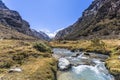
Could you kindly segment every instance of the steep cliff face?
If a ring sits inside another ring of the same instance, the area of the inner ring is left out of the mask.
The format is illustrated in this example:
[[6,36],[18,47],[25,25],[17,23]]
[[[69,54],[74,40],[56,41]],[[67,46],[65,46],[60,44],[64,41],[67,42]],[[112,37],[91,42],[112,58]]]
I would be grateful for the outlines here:
[[78,21],[69,27],[65,29],[58,32],[55,38],[56,39],[84,39],[82,38],[87,39],[85,38],[89,39],[94,37],[105,38],[119,38],[120,32],[120,0],[94,0],[90,6],[84,11],[82,17],[79,18]]

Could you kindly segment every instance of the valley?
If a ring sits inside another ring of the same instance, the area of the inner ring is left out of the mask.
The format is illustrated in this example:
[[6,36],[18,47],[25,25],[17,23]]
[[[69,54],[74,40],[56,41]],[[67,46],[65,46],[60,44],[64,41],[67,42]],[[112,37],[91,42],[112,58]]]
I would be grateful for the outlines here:
[[[57,32],[53,32],[54,34],[56,33],[56,35],[52,38],[48,37],[49,29],[46,33],[46,31],[41,31],[37,30],[42,28],[37,26],[35,30],[31,28],[34,26],[31,27],[30,23],[23,19],[23,18],[17,11],[9,9],[3,2],[4,1],[0,0],[0,80],[120,80],[120,0],[94,0],[91,4],[87,9],[83,11],[82,16],[73,24]],[[38,22],[41,23],[42,25],[42,22]],[[44,30],[44,25],[43,28]]]

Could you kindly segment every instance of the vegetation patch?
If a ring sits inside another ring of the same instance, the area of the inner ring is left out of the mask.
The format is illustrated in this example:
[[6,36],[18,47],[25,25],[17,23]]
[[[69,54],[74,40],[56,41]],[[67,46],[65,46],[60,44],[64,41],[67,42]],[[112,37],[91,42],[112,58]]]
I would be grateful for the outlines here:
[[[16,79],[25,80],[54,80],[56,76],[56,72],[57,68],[56,63],[57,63],[55,59],[53,59],[51,55],[51,51],[50,47],[45,43],[47,42],[39,41],[29,41],[13,40],[1,40],[0,43],[0,69],[1,67],[0,72],[0,77],[1,79],[1,74],[4,80],[18,80]],[[15,66],[22,68],[22,72],[20,73],[8,73],[9,69],[13,67],[17,67]]]
[[91,39],[91,43],[86,50],[86,51],[93,52],[101,53],[105,54],[109,54],[109,51],[106,50],[106,46],[105,42],[104,42],[101,40],[97,38],[96,38],[92,40]]
[[120,74],[120,46],[118,46],[114,49],[113,50],[110,57],[106,60],[106,64],[111,73],[115,75]]
[[35,43],[33,46],[34,48],[41,52],[51,52],[51,48],[46,45],[47,44],[41,43]]

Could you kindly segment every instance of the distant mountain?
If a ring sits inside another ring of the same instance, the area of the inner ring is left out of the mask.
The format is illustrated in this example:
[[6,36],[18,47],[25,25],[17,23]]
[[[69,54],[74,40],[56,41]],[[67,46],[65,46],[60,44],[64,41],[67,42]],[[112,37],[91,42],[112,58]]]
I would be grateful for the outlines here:
[[46,34],[44,32],[40,31],[39,32],[33,29],[32,30],[32,31],[35,37],[37,37],[43,40],[45,40],[50,41],[50,37]]
[[46,40],[46,35],[45,38],[43,34],[42,38],[41,37],[42,33],[40,36],[36,36],[34,32],[32,31],[28,22],[22,19],[22,18],[18,12],[13,10],[11,10],[5,6],[5,4],[1,1],[3,0],[0,0],[0,24],[6,27],[6,28],[10,28],[12,30],[16,30],[18,32],[23,34],[27,36],[27,35],[30,36],[40,39],[44,39]]
[[58,32],[56,36],[55,35],[55,39],[71,39],[69,40],[78,39],[90,39],[96,37],[105,39],[108,38],[120,38],[120,0],[94,0],[90,6],[84,11],[82,17],[79,18],[77,22],[76,22],[72,25]]

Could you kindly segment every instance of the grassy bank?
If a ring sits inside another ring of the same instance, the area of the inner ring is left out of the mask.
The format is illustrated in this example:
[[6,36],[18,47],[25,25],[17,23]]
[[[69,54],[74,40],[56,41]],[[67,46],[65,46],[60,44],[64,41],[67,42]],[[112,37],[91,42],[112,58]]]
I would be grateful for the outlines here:
[[110,56],[106,61],[106,64],[108,68],[112,74],[117,75],[119,74],[120,76],[120,44],[118,47],[114,48]]
[[[27,79],[32,80],[53,80],[55,79],[56,65],[56,60],[52,58],[51,54],[51,50],[49,46],[45,43],[47,42],[39,41],[29,41],[13,40],[1,40],[0,43],[0,78],[2,78],[4,80],[29,80]],[[23,71],[19,73],[15,72],[16,73],[10,73],[8,72],[10,68],[16,67],[16,66],[21,68]]]
[[85,40],[71,41],[56,41],[50,42],[50,44],[52,47],[61,48],[67,48],[73,50],[81,50],[93,52],[102,52],[100,53],[108,52],[112,52],[113,49],[119,45],[120,45],[120,40],[116,39],[112,40],[114,39],[110,40],[101,40],[95,39],[93,40]]

